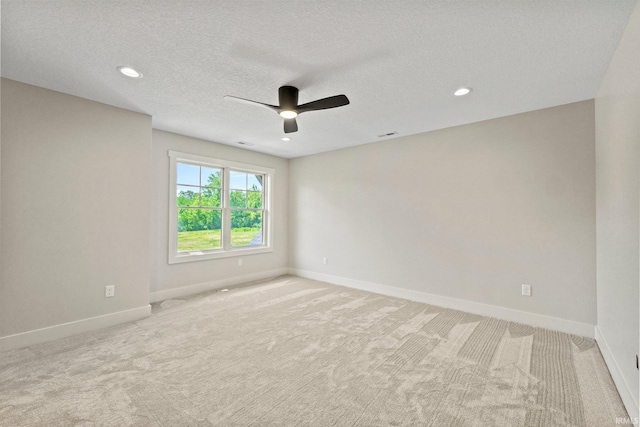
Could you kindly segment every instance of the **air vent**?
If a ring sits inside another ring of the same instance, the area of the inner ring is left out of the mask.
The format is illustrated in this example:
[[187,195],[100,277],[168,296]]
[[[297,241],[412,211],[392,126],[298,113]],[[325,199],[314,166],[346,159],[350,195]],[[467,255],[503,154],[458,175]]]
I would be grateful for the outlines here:
[[393,131],[391,132],[379,135],[377,136],[380,138],[388,137],[399,134],[395,131]]
[[254,144],[252,143],[242,141],[238,141],[237,143],[238,145],[249,146],[254,146]]

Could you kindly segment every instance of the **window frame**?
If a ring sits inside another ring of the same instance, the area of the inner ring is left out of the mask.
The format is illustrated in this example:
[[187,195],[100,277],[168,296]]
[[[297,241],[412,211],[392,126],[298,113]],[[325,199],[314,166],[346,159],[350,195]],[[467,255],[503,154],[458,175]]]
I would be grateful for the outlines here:
[[[168,263],[172,264],[241,256],[273,252],[272,243],[273,218],[272,211],[272,184],[275,173],[275,169],[208,157],[169,150],[168,155],[170,162],[169,193],[169,226]],[[222,220],[221,229],[222,247],[200,251],[178,252],[178,231],[177,180],[177,163],[182,163],[222,169],[222,193],[221,204]],[[263,218],[262,239],[262,244],[258,246],[231,246],[231,211],[233,210],[230,206],[230,170],[239,172],[259,174],[264,176],[262,187]]]

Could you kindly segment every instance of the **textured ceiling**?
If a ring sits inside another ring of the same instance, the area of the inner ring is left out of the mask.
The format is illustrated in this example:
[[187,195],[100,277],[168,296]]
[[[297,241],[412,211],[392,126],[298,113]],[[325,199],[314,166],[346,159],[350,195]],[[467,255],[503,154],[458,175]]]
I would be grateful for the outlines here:
[[[289,158],[381,140],[378,135],[394,131],[403,136],[588,99],[595,96],[636,0],[391,1],[387,0],[351,1],[344,0],[302,1],[106,1],[102,0],[54,1],[3,0],[2,5],[2,73],[4,77],[152,115],[155,128],[228,144],[244,141],[255,145],[247,148]],[[227,94],[277,105],[277,87],[287,84],[300,88],[300,103],[338,94],[347,94],[352,104],[337,109],[306,113],[298,118],[299,129],[290,142],[283,142],[282,119],[267,109],[222,99]],[[136,80],[124,77],[115,70],[118,65],[131,65],[145,76]],[[452,91],[461,86],[471,86],[475,90],[467,97],[452,97]]]

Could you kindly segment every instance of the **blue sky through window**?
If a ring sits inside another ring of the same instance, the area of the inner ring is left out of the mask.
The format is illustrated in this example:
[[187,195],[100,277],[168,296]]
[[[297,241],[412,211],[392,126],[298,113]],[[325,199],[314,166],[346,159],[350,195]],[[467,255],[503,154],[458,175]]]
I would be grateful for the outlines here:
[[193,185],[200,186],[199,181],[200,167],[198,166],[180,163],[177,163],[177,184]]

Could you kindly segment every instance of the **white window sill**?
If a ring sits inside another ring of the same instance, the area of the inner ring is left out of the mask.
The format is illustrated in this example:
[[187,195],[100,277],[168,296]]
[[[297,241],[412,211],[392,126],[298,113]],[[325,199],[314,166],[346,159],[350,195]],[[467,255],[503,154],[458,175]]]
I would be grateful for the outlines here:
[[264,246],[259,247],[245,248],[236,248],[226,251],[222,250],[210,251],[207,252],[197,251],[178,253],[174,254],[169,258],[168,263],[171,264],[200,261],[224,258],[243,256],[273,252],[273,248]]

